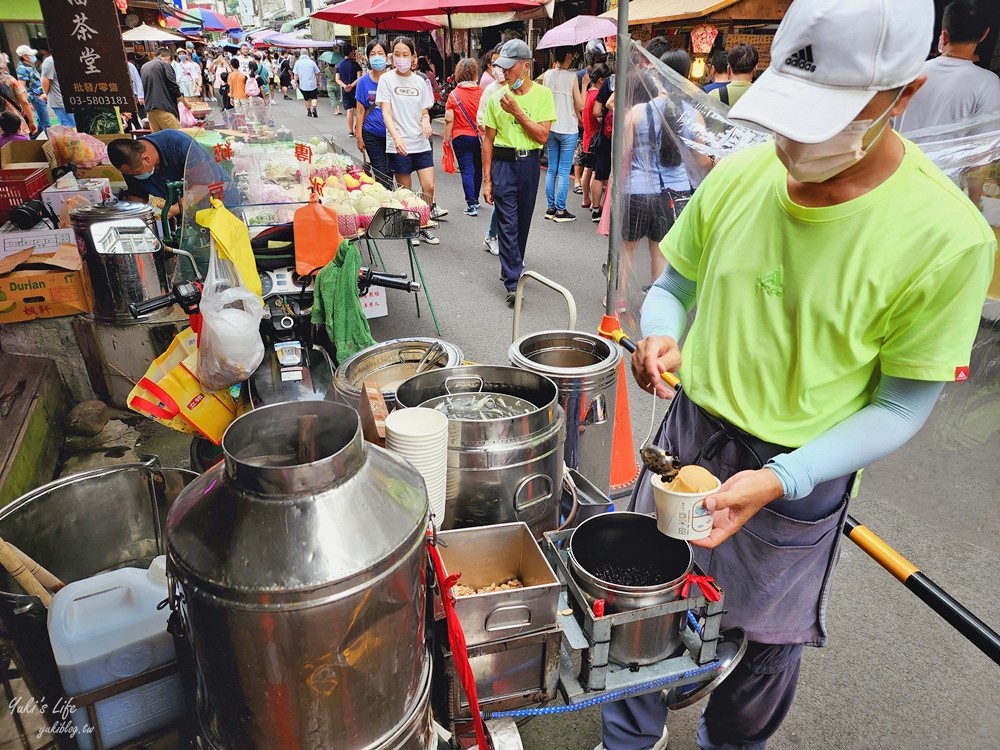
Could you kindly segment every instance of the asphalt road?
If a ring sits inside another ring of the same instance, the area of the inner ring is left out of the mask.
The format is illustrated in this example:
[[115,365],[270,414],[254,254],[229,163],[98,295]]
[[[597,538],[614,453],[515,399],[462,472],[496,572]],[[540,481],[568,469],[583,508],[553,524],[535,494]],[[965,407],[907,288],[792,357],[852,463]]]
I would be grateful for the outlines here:
[[[830,646],[806,651],[798,696],[786,723],[768,745],[773,750],[808,748],[989,750],[1000,746],[1000,670],[857,547],[845,538],[828,616]],[[984,324],[977,342],[970,382],[948,385],[930,422],[904,450],[868,468],[852,512],[991,626],[1000,631],[1000,603],[995,590],[1000,577],[1000,340],[996,325]],[[438,169],[438,202],[452,211],[440,224],[438,246],[421,245],[417,252],[444,337],[460,346],[468,360],[506,365],[513,318],[497,276],[498,260],[481,249],[489,212],[472,219],[461,214],[464,205],[459,174],[447,175]],[[556,224],[542,219],[546,198],[541,184],[525,265],[567,287],[576,298],[579,330],[594,331],[601,320],[606,283],[601,270],[608,244],[582,210],[576,223]],[[599,740],[599,713],[594,708],[579,713],[534,719],[522,729],[527,750],[590,750]],[[414,302],[402,293],[390,292],[390,316],[371,324],[376,339],[435,334],[433,325],[421,298],[422,318],[416,318]],[[276,118],[294,130],[317,128],[351,153],[357,153],[343,117],[333,117],[321,98],[319,119],[305,119],[300,102],[279,102]],[[526,290],[521,333],[566,326],[566,309],[561,297],[535,284]],[[699,709],[692,707],[670,717],[671,750],[692,750]],[[649,428],[649,398],[630,382],[630,400],[636,446]],[[407,270],[405,242],[381,242],[382,255],[393,270]],[[991,318],[1000,318],[1000,303],[992,303]],[[571,195],[571,212],[579,200]]]

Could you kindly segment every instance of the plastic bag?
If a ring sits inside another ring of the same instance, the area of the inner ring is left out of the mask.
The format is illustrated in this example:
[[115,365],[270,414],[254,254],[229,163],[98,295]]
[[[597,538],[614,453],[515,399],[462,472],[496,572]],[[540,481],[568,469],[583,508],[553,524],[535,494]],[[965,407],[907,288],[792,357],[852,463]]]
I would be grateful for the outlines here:
[[445,172],[449,174],[454,174],[456,171],[456,166],[454,153],[452,144],[448,142],[444,142],[442,146],[442,166]]
[[58,125],[49,127],[47,131],[47,138],[52,144],[57,164],[63,166],[75,165],[79,168],[89,169],[107,161],[107,149],[106,144],[90,135],[78,132],[73,128]]
[[197,121],[191,110],[182,102],[178,102],[179,121],[182,128],[192,128],[197,126]]
[[263,310],[261,297],[244,286],[233,263],[219,256],[213,245],[210,256],[209,268],[204,283],[200,308],[202,321],[198,344],[197,377],[206,391],[220,391],[248,379],[260,364],[264,354],[264,347],[259,330]]
[[342,238],[339,228],[337,211],[330,206],[319,203],[315,192],[313,192],[307,205],[296,210],[293,219],[296,273],[302,276],[308,276],[316,273],[334,258]]

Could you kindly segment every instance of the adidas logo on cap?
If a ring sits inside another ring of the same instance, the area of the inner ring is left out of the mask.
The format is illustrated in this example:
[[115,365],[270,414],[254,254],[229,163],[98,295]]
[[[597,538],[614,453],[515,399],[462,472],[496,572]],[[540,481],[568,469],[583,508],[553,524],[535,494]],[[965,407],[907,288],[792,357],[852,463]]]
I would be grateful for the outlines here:
[[785,60],[785,64],[809,72],[815,72],[816,68],[813,58],[812,47],[813,46],[809,45],[804,48],[794,53]]

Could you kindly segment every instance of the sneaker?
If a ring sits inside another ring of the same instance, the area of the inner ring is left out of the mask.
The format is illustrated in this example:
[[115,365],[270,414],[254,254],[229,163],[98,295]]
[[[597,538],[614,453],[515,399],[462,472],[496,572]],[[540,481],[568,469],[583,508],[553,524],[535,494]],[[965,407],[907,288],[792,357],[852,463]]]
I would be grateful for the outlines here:
[[410,240],[411,245],[415,247],[420,245],[421,243],[419,234],[418,236]]
[[475,217],[478,216],[478,206],[474,204],[466,207],[463,211],[464,214],[471,217]]
[[488,237],[484,239],[484,250],[495,256],[499,256],[498,238],[490,238]]
[[444,209],[435,204],[432,208],[431,215],[431,219],[438,220],[449,214],[449,209]]
[[601,209],[593,209],[591,213],[591,219],[593,223],[600,223],[602,213]]
[[[667,750],[669,739],[669,734],[665,725],[660,739],[653,746],[650,750]],[[605,750],[605,747],[602,742],[597,745],[593,750]]]
[[553,218],[554,222],[559,223],[563,223],[575,221],[577,217],[566,210],[555,212]]
[[546,210],[544,215],[544,219],[550,220],[554,218],[556,214],[556,209],[553,207],[551,207]]
[[421,229],[419,234],[421,239],[425,242],[430,245],[440,245],[440,239],[438,238],[427,229]]
[[506,296],[506,304],[512,307],[515,303],[516,295],[516,291],[508,290]]

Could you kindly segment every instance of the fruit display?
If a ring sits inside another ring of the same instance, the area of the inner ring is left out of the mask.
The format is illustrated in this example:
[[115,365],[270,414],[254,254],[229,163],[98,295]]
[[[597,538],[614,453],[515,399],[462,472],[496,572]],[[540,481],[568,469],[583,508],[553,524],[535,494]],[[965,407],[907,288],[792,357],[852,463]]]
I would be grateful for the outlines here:
[[231,172],[238,183],[245,202],[242,214],[251,226],[262,226],[289,221],[297,208],[308,201],[311,189],[320,189],[323,203],[332,206],[338,215],[338,224],[343,237],[354,237],[368,228],[376,211],[383,205],[418,212],[424,225],[430,222],[430,206],[420,195],[405,187],[391,191],[374,179],[348,155],[329,142],[316,136],[305,139],[287,140],[291,134],[286,130],[275,134],[278,140],[270,143],[230,141]]

